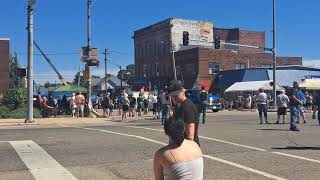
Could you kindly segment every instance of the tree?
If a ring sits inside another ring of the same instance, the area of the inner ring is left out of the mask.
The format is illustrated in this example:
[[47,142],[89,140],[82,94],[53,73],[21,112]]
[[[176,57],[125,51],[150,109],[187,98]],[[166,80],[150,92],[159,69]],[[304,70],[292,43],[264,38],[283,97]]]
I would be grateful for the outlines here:
[[134,64],[130,64],[126,66],[126,69],[121,69],[123,70],[118,71],[117,77],[120,79],[121,79],[127,83],[127,84],[132,85],[134,84],[135,76],[135,68]]
[[25,83],[23,78],[17,76],[17,68],[21,68],[20,67],[18,60],[17,53],[14,53],[14,55],[10,54],[9,59],[9,73],[10,83],[9,88],[24,88]]
[[80,84],[79,85],[83,87],[87,87],[87,82],[84,77],[83,74],[85,73],[83,69],[82,74],[81,72],[77,72],[75,75],[75,77],[72,83],[72,84],[77,85],[78,85],[79,79],[80,76]]
[[13,110],[18,109],[18,108],[23,106],[23,103],[24,105],[26,101],[26,97],[24,89],[20,88],[9,88],[6,92],[2,99],[2,104],[6,105],[10,110]]

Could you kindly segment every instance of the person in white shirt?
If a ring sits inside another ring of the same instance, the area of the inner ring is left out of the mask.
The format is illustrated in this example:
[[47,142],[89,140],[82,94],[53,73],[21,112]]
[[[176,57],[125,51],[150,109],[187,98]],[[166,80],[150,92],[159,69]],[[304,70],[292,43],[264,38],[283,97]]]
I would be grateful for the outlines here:
[[75,93],[73,93],[71,98],[70,101],[70,107],[72,111],[72,117],[75,118],[76,114],[77,104],[76,106],[75,97],[76,99]]
[[266,124],[269,124],[267,117],[267,95],[261,87],[259,90],[259,93],[257,97],[257,104],[259,113],[260,123],[261,124],[263,124],[262,117],[262,112],[264,115],[264,117]]
[[277,108],[278,106],[277,115],[277,122],[274,124],[279,124],[280,117],[282,114],[283,118],[283,124],[285,123],[285,119],[287,111],[287,108],[289,103],[289,99],[287,95],[285,94],[285,90],[281,90],[281,95],[280,93],[277,97]]
[[251,108],[252,103],[252,99],[250,94],[248,94],[246,98],[246,108],[250,110]]

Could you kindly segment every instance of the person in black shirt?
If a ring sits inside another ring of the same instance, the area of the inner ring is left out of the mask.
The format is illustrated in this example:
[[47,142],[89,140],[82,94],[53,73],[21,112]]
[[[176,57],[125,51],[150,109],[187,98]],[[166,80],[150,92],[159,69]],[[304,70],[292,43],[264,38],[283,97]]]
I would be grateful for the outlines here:
[[136,109],[135,111],[136,105],[136,98],[131,94],[130,93],[128,98],[130,103],[129,113],[129,117],[132,117],[130,116],[134,117],[135,115]]
[[198,113],[202,113],[202,123],[205,124],[206,116],[207,107],[208,93],[206,91],[204,86],[202,86],[202,91],[201,91],[199,96],[200,100],[199,104],[200,108],[200,112]]
[[317,108],[317,110],[314,111],[314,115],[315,113],[315,111],[319,111],[318,112],[317,118],[320,126],[320,90],[318,90],[317,92],[316,90],[316,95],[314,101],[314,108]]
[[173,117],[176,118],[182,118],[186,125],[185,130],[184,136],[185,134],[185,139],[191,140],[195,141],[200,147],[200,144],[198,134],[198,128],[199,120],[198,111],[196,107],[191,101],[191,100],[187,98],[185,94],[186,90],[183,87],[182,82],[177,80],[174,80],[170,82],[170,86],[168,88],[169,95],[177,106],[174,111],[173,113]]

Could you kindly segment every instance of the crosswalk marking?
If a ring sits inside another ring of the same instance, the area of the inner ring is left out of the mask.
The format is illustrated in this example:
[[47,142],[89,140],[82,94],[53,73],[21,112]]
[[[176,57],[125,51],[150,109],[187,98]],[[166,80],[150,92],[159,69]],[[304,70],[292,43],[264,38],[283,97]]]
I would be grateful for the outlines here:
[[[205,155],[204,153],[203,157],[220,162],[248,171],[264,176],[272,179],[279,180],[286,180],[285,178],[279,177],[268,173],[251,168],[246,166],[229,161],[215,157],[209,155]],[[80,129],[97,131],[120,135],[130,137],[141,139],[158,144],[164,145],[168,145],[165,143],[161,142],[148,138],[145,137],[128,134],[112,131],[100,129],[92,128],[87,128],[75,127],[73,128],[78,128]]]
[[18,154],[22,160],[28,168],[30,172],[35,178],[37,180],[77,180],[70,172],[61,165],[36,143],[30,140],[25,140],[27,141],[8,141]]

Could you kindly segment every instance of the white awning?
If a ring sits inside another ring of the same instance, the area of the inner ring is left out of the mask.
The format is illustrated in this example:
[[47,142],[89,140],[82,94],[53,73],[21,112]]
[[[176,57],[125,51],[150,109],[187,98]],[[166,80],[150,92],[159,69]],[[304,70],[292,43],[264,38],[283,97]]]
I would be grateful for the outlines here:
[[[269,85],[271,84],[269,83],[273,81],[247,81],[249,82],[237,82],[235,83],[224,91],[227,92],[234,92],[251,91],[258,91],[261,87],[264,90],[270,90],[270,92],[273,88],[273,86]],[[282,86],[276,85],[276,90],[279,91],[285,89],[281,87]]]

